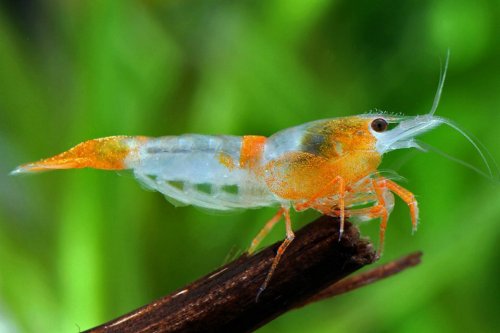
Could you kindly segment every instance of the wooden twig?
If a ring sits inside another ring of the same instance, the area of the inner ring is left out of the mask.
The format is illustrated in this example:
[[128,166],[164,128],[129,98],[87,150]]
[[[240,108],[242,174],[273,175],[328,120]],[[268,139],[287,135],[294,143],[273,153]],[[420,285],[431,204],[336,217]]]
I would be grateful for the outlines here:
[[394,275],[406,269],[420,264],[422,255],[422,252],[415,252],[396,260],[370,270],[344,279],[324,289],[301,304],[297,305],[296,308],[299,308],[309,304],[354,290],[381,280]]
[[286,311],[339,293],[348,291],[392,274],[397,270],[408,266],[408,262],[391,266],[361,274],[359,278],[350,278],[334,284],[356,270],[375,261],[376,257],[371,244],[360,238],[356,227],[347,222],[342,240],[338,242],[338,220],[327,217],[322,217],[298,231],[295,239],[285,253],[268,287],[261,295],[257,303],[255,299],[260,286],[264,280],[280,242],[275,244],[250,257],[243,256],[193,283],[171,294],[107,323],[87,331],[92,333],[129,332],[250,332],[270,321]]

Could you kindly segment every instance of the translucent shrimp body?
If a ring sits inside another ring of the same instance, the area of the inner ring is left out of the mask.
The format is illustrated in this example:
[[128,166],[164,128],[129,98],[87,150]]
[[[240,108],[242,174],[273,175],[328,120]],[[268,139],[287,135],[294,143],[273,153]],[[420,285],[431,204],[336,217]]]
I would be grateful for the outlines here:
[[[315,121],[281,131],[268,138],[261,136],[209,136],[192,134],[157,138],[118,136],[86,141],[63,153],[41,161],[20,166],[12,173],[43,171],[53,169],[78,168],[87,167],[112,170],[132,169],[137,179],[149,188],[159,191],[176,203],[218,210],[242,209],[276,205],[280,205],[282,214],[286,217],[291,206],[299,211],[311,208],[326,214],[341,217],[341,233],[345,216],[357,216],[364,219],[386,216],[381,229],[381,244],[387,218],[393,203],[391,191],[403,197],[411,207],[413,224],[415,228],[418,216],[416,200],[390,180],[377,176],[377,170],[384,152],[398,148],[414,146],[408,135],[408,127],[419,133],[433,126],[420,126],[418,132],[412,124],[420,118],[416,117],[402,120],[381,115],[362,115],[353,117],[335,118]],[[398,127],[385,133],[387,122],[401,121]],[[371,202],[375,208],[356,210],[350,208]],[[288,238],[292,238],[293,233],[289,227]],[[384,128],[376,128],[375,123],[384,125]],[[432,120],[438,118],[426,115]],[[252,252],[257,244],[251,246]]]
[[[321,186],[339,176],[350,186],[375,173],[382,156],[376,149],[376,140],[370,128],[370,122],[379,116],[367,116],[339,118],[316,121],[282,131],[268,138],[260,136],[212,136],[192,134],[157,138],[118,136],[86,141],[63,153],[41,161],[20,166],[12,173],[35,172],[53,169],[82,168],[87,167],[112,170],[132,169],[137,179],[150,188],[158,191],[179,204],[192,205],[218,210],[244,209],[275,205],[288,207],[309,201]],[[332,187],[321,194],[318,200],[335,201],[336,188]]]
[[417,201],[412,193],[377,171],[384,154],[397,149],[411,148],[437,150],[416,140],[417,136],[445,124],[460,132],[477,149],[487,168],[487,174],[464,161],[460,163],[492,179],[493,171],[485,155],[474,140],[464,131],[451,121],[435,115],[445,80],[449,56],[449,51],[431,109],[428,114],[410,117],[381,114],[366,114],[357,116],[319,120],[283,130],[269,137],[253,135],[243,136],[217,136],[190,134],[155,138],[139,136],[115,136],[86,141],[65,152],[40,161],[19,166],[12,174],[39,172],[53,169],[90,168],[109,170],[132,170],[136,178],[146,187],[160,192],[176,205],[193,205],[214,210],[250,209],[268,206],[279,206],[278,212],[267,223],[251,243],[248,252],[253,253],[261,241],[277,222],[284,218],[287,236],[280,246],[270,269],[257,295],[257,299],[268,284],[283,254],[294,238],[289,212],[292,207],[297,211],[312,209],[326,215],[338,217],[340,222],[339,237],[342,237],[345,217],[354,217],[360,220],[380,219],[379,255],[382,251],[388,219],[394,205],[394,194],[401,198],[409,207],[413,231],[417,228],[419,211]]
[[[382,250],[388,218],[394,205],[394,194],[400,197],[409,207],[413,229],[418,225],[418,205],[414,195],[393,181],[379,174],[377,170],[384,154],[393,150],[407,148],[433,148],[416,141],[415,137],[444,123],[461,133],[478,151],[486,165],[490,178],[493,173],[488,161],[476,142],[453,122],[435,115],[443,87],[449,58],[449,52],[431,110],[428,114],[412,117],[395,116],[384,114],[368,114],[348,117],[319,120],[281,131],[267,138],[263,136],[215,136],[191,134],[156,138],[142,137],[116,136],[86,141],[63,153],[37,162],[23,165],[14,170],[12,174],[43,171],[52,169],[91,168],[110,170],[132,169],[137,179],[147,187],[159,191],[175,204],[196,206],[217,210],[249,209],[275,205],[280,207],[277,213],[253,240],[248,252],[254,252],[259,243],[277,222],[284,216],[286,227],[286,238],[281,245],[257,297],[266,288],[281,257],[294,238],[289,212],[291,207],[298,211],[313,209],[327,215],[339,217],[341,238],[345,217],[355,217],[362,220],[380,218],[380,235],[379,254]],[[473,169],[478,170],[466,162],[460,162]],[[389,123],[397,124],[390,130]]]
[[[253,241],[248,252],[252,253],[269,230],[284,216],[286,224],[286,238],[280,247],[272,266],[261,289],[265,289],[282,255],[294,237],[289,212],[292,207],[298,211],[313,209],[323,214],[340,217],[340,236],[342,235],[344,219],[348,217],[356,217],[363,220],[381,218],[379,251],[382,250],[388,218],[394,204],[393,192],[409,206],[413,228],[416,229],[418,218],[418,205],[413,194],[393,181],[382,176],[377,171],[384,153],[401,148],[420,148],[414,137],[444,123],[462,131],[448,120],[430,114],[413,117],[390,116],[383,114],[367,114],[357,116],[320,120],[283,130],[267,138],[263,136],[213,136],[192,134],[154,138],[145,137],[116,136],[86,141],[63,153],[37,162],[21,165],[12,174],[45,171],[53,169],[90,168],[113,170],[131,169],[137,179],[147,187],[158,191],[177,204],[192,205],[215,210],[225,210],[256,208],[267,206],[281,206],[275,217],[271,219]],[[388,130],[388,123],[397,123],[395,128]]]

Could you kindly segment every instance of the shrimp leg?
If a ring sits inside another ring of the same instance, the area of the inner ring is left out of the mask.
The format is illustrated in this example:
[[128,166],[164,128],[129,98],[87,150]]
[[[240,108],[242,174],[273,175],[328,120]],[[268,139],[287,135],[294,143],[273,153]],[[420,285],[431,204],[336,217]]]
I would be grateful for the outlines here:
[[418,204],[413,193],[404,188],[392,181],[388,179],[382,177],[377,179],[375,188],[379,187],[380,188],[387,188],[398,196],[409,206],[412,223],[413,232],[416,231],[418,222]]
[[[334,185],[338,183],[339,188],[338,191],[339,198],[338,203],[340,214],[338,214],[340,218],[339,241],[341,238],[344,230],[345,212],[345,180],[340,176],[336,176],[329,182],[319,191],[304,203],[295,206],[296,210],[300,211],[306,209],[314,204],[316,200],[328,194],[329,189]],[[328,215],[332,214],[327,211],[323,211],[321,212]],[[337,214],[334,215],[337,216]]]
[[387,228],[388,216],[388,211],[386,207],[386,203],[383,194],[385,188],[377,184],[375,180],[372,180],[373,186],[375,190],[378,202],[378,205],[374,207],[374,211],[372,214],[380,216],[381,220],[380,222],[379,241],[379,247],[377,253],[378,257],[382,254],[384,245],[386,228]]
[[277,222],[279,222],[281,218],[284,214],[285,210],[284,208],[280,208],[273,218],[269,220],[252,241],[250,248],[248,249],[248,253],[251,255],[255,251],[257,247],[265,236],[270,232]]
[[292,228],[291,221],[288,208],[284,207],[281,209],[285,219],[286,233],[286,237],[285,239],[278,249],[277,253],[275,257],[263,283],[260,287],[258,292],[256,296],[256,301],[257,303],[261,294],[266,288],[273,275],[276,268],[282,256],[295,237]]
[[389,213],[388,207],[387,209],[385,202],[379,200],[379,203],[372,207],[353,210],[349,211],[349,216],[358,216],[364,219],[374,219],[379,218],[381,219],[380,226],[379,247],[377,251],[377,256],[381,256],[384,247],[385,233],[387,225]]
[[370,179],[369,182],[374,193],[374,199],[376,199],[376,203],[374,206],[365,208],[350,210],[348,212],[348,216],[357,216],[363,219],[371,219],[380,218],[379,247],[376,254],[380,257],[383,251],[386,231],[389,215],[393,208],[394,204],[394,197],[387,187],[385,182],[381,181],[381,177],[374,179]]
[[[385,233],[387,225],[389,213],[392,209],[393,203],[391,197],[386,197],[386,191],[388,190],[394,193],[398,196],[409,206],[413,229],[414,232],[417,226],[418,216],[418,204],[413,193],[405,189],[394,182],[383,177],[378,177],[372,180],[372,185],[377,198],[377,205],[369,208],[361,209],[355,211],[351,214],[354,215],[365,216],[369,218],[381,218],[379,248],[377,252],[379,256],[382,254],[385,240]],[[387,198],[391,198],[389,203]]]

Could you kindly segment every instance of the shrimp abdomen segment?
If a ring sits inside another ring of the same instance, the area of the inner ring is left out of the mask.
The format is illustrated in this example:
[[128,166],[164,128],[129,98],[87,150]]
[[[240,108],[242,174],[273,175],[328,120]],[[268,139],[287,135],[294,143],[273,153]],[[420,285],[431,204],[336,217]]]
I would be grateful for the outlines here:
[[227,136],[215,136],[195,135],[191,134],[174,137],[163,137],[150,140],[140,147],[137,156],[127,161],[127,165],[133,169],[137,178],[148,187],[158,191],[182,204],[193,205],[216,210],[224,210],[267,206],[275,203],[274,197],[256,174],[254,165],[259,159],[259,152],[264,148],[258,148],[262,139],[250,139],[251,145],[245,142],[245,137]]
[[127,165],[136,171],[171,181],[190,181],[194,183],[208,183],[218,185],[238,183],[242,175],[237,166],[239,158],[239,150],[241,143],[241,139],[237,137],[223,136],[184,135],[180,136],[170,136],[151,139],[140,147],[137,155],[127,159]]

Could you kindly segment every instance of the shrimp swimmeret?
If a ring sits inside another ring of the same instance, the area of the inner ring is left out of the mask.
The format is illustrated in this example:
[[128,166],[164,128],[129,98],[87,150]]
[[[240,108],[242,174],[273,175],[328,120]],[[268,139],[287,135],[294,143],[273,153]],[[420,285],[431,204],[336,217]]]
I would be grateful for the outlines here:
[[[434,115],[446,75],[442,75],[431,112],[424,115],[410,117],[381,114],[370,114],[313,121],[299,126],[283,130],[269,137],[259,136],[213,136],[193,134],[155,138],[124,136],[115,136],[86,141],[65,152],[50,158],[20,166],[13,173],[39,172],[52,169],[89,168],[112,170],[131,169],[137,179],[148,187],[158,191],[179,203],[217,210],[243,209],[279,205],[280,209],[255,238],[249,249],[250,253],[254,252],[259,243],[272,227],[283,217],[286,224],[286,238],[280,247],[259,293],[265,289],[282,255],[294,237],[289,212],[292,207],[298,211],[313,209],[323,214],[339,217],[341,238],[345,217],[354,217],[365,219],[381,218],[379,253],[382,249],[387,221],[394,204],[393,193],[400,197],[409,207],[413,229],[417,228],[418,216],[417,201],[411,192],[379,174],[377,170],[385,153],[396,149],[407,148],[422,148],[414,137],[444,123],[460,131],[477,148],[476,144],[451,121]],[[390,123],[397,124],[392,130],[387,127]]]

